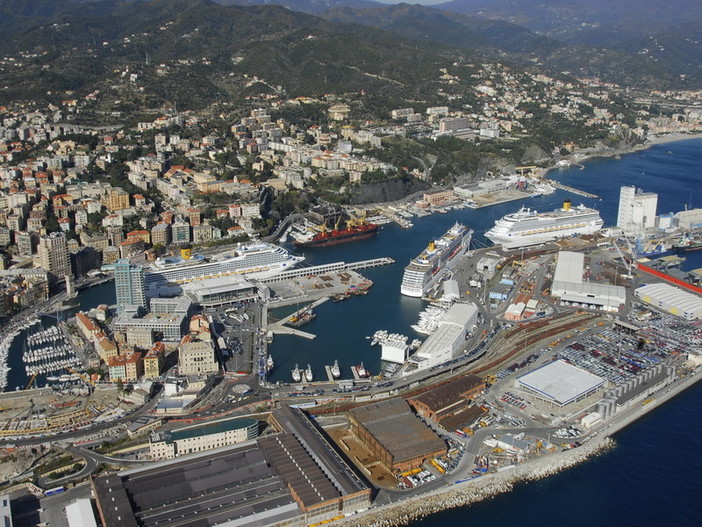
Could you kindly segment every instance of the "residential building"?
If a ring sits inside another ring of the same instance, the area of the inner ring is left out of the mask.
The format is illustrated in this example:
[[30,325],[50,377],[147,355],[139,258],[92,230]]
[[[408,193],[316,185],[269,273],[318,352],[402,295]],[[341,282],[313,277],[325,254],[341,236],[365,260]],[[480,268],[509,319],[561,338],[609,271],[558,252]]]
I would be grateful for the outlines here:
[[107,364],[109,369],[110,381],[114,382],[119,381],[126,381],[130,382],[138,380],[143,374],[143,361],[141,352],[132,352],[125,355],[119,355],[108,360]]
[[120,259],[114,265],[115,286],[116,296],[116,301],[118,312],[147,310],[147,303],[143,267],[137,266],[130,264],[128,260]]
[[189,243],[191,240],[190,225],[182,220],[183,219],[179,218],[171,225],[172,239],[172,243],[176,244],[180,244]]
[[34,255],[36,243],[36,235],[30,232],[17,231],[19,232],[15,232],[15,242],[17,246],[19,256],[23,256],[25,257]]
[[160,376],[165,354],[165,345],[161,342],[156,342],[149,350],[144,357],[144,377],[152,379]]
[[108,194],[106,206],[111,210],[114,211],[126,209],[130,207],[129,193],[120,188],[114,189]]
[[206,374],[214,373],[219,370],[219,366],[211,337],[209,331],[201,331],[197,333],[190,333],[183,338],[180,345],[179,354],[179,371],[181,375]]
[[151,238],[154,245],[159,244],[166,246],[171,243],[171,227],[168,223],[164,222],[160,222],[152,228],[151,233]]
[[55,232],[40,238],[38,248],[39,266],[44,269],[49,273],[52,280],[63,280],[65,276],[71,275],[71,270],[69,254],[65,235],[61,232]]

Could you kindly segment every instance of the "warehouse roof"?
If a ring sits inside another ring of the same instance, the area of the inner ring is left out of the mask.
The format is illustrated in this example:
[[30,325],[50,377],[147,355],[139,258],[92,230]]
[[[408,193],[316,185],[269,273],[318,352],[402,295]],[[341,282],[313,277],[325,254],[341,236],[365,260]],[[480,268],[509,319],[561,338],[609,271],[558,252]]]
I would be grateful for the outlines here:
[[484,385],[484,381],[480,377],[473,375],[467,375],[455,379],[447,383],[432,389],[417,396],[410,399],[424,404],[435,412],[439,412],[444,408],[464,399],[464,394]]
[[463,328],[466,328],[473,323],[474,319],[477,315],[478,310],[476,305],[471,303],[466,303],[456,302],[449,309],[441,323],[444,324],[452,324],[457,325]]
[[672,309],[676,309],[681,314],[687,318],[702,318],[702,298],[691,293],[688,293],[672,285],[657,283],[642,286],[635,290],[635,295],[647,302],[672,312]]
[[249,443],[176,460],[157,464],[144,468],[96,478],[94,484],[102,512],[106,518],[106,527],[157,527],[171,526],[194,527],[235,521],[238,526],[259,526],[291,519],[301,513],[283,480],[271,470],[256,443]]
[[296,437],[303,446],[307,452],[314,452],[315,460],[322,468],[339,492],[343,495],[353,494],[369,488],[356,474],[352,469],[338,454],[302,410],[282,405],[274,414],[275,419],[279,422],[286,431]]
[[[398,398],[369,405],[351,410],[352,415],[361,414],[364,418],[362,425],[392,456],[394,464],[423,457],[429,454],[446,449],[446,444],[435,432],[415,417],[406,401]],[[375,420],[370,416],[376,415]]]
[[582,283],[583,279],[582,275],[584,266],[584,254],[570,251],[559,251],[556,267],[553,278],[554,282],[559,281],[573,283]]
[[305,508],[330,500],[339,498],[341,494],[297,439],[292,434],[281,434],[262,438],[259,443],[265,452],[266,458],[270,464],[294,492],[298,499]]
[[604,385],[604,379],[561,360],[557,360],[517,378],[522,386],[562,406],[567,404],[585,395],[589,392]]

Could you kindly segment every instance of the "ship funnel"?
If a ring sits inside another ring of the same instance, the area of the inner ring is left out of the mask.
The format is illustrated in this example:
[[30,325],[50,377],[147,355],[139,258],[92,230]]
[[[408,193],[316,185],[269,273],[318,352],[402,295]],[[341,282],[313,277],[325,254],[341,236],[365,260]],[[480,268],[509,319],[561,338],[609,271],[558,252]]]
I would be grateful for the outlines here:
[[571,201],[569,200],[565,200],[563,203],[563,210],[565,211],[569,211],[571,208]]
[[190,260],[190,259],[192,255],[192,249],[189,244],[180,249],[180,255],[183,260]]
[[435,251],[436,245],[435,247],[435,243],[432,239],[432,241],[430,241],[428,247],[428,251],[431,252]]

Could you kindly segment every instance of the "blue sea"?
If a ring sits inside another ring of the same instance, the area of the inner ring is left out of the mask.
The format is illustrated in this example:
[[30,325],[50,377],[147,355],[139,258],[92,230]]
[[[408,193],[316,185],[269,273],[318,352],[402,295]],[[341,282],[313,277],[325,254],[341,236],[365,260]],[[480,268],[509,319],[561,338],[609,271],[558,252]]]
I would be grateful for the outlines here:
[[[411,327],[424,305],[421,300],[400,296],[399,289],[403,268],[431,239],[444,233],[454,222],[459,221],[473,228],[477,242],[486,243],[483,235],[499,217],[524,205],[542,212],[559,207],[565,198],[599,209],[606,225],[615,225],[620,185],[633,185],[659,194],[658,213],[673,212],[689,207],[702,207],[702,138],[660,145],[616,159],[589,160],[582,170],[577,167],[552,172],[549,176],[568,185],[597,194],[600,199],[589,199],[559,191],[549,196],[535,197],[478,210],[467,209],[415,219],[413,228],[405,230],[389,224],[374,238],[349,244],[309,250],[304,253],[308,264],[350,261],[389,256],[397,260],[394,265],[364,270],[363,274],[375,282],[368,294],[337,303],[328,302],[316,308],[317,318],[303,329],[317,335],[315,340],[307,340],[290,336],[276,336],[270,350],[277,364],[269,380],[289,382],[292,367],[311,365],[317,380],[325,378],[324,365],[339,360],[344,378],[351,378],[349,366],[362,363],[374,373],[380,368],[379,348],[370,346],[368,337],[380,328],[414,337]],[[513,492],[479,504],[440,513],[413,524],[421,527],[474,524],[587,526],[596,525],[638,526],[659,525],[697,525],[702,517],[702,500],[697,499],[702,463],[702,387],[700,383],[615,436],[616,448],[585,464],[543,481],[517,486]],[[115,299],[113,285],[107,284],[80,294],[83,310]],[[27,383],[16,344],[11,357],[10,389]],[[702,251],[687,254],[684,269],[702,268]]]

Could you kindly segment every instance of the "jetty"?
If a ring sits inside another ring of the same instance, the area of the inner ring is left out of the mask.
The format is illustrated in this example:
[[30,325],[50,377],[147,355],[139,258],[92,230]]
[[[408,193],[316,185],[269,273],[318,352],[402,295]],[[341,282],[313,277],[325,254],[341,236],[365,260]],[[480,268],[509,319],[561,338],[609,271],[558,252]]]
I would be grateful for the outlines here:
[[574,188],[554,180],[549,180],[549,184],[559,189],[578,195],[590,198],[599,198],[599,196],[593,193]]

